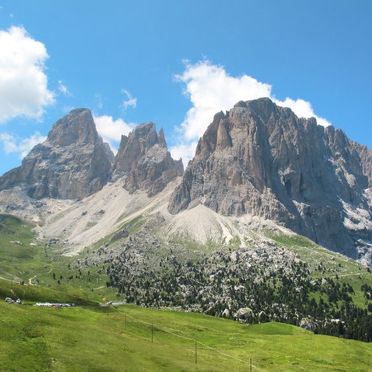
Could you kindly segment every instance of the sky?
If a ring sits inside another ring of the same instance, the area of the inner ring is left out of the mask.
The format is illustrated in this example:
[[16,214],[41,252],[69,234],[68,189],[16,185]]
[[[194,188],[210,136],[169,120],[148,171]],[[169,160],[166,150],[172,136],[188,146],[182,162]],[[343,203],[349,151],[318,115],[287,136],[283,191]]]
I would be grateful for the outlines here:
[[238,101],[268,96],[281,106],[290,107],[299,117],[317,117],[319,125],[340,127],[350,138],[372,149],[372,2],[367,0],[275,0],[235,0],[223,1],[201,0],[153,1],[23,0],[0,0],[0,175],[18,165],[33,146],[45,139],[53,124],[73,108],[86,107],[92,110],[99,134],[116,150],[122,134],[127,134],[136,124],[151,121],[164,130],[171,153],[175,158],[182,157],[185,164],[192,157],[198,140],[212,120],[216,112],[228,110]]

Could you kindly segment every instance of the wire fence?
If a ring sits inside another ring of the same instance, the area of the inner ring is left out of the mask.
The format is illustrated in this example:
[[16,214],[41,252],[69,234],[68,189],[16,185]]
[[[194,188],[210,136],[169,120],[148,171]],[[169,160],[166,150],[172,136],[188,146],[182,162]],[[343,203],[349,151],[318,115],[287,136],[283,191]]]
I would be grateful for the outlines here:
[[[195,338],[190,337],[183,334],[179,331],[168,327],[160,326],[156,323],[152,323],[141,320],[125,312],[124,313],[124,333],[129,335],[146,341],[150,343],[160,343],[164,346],[166,346],[166,341],[159,334],[159,332],[175,337],[184,341],[185,343],[183,350],[184,351],[183,355],[189,362],[194,364],[196,368],[202,367],[203,363],[215,364],[216,365],[222,361],[215,357],[218,356],[226,361],[228,360],[235,363],[235,370],[240,371],[259,371],[260,369],[255,365],[253,363],[252,357],[248,357],[247,359],[242,359],[227,353],[221,350],[206,344]],[[135,323],[143,326],[141,327],[133,327],[134,322]],[[231,364],[229,364],[230,370],[234,370]],[[177,359],[182,356],[177,355]],[[204,352],[208,350],[208,354]]]

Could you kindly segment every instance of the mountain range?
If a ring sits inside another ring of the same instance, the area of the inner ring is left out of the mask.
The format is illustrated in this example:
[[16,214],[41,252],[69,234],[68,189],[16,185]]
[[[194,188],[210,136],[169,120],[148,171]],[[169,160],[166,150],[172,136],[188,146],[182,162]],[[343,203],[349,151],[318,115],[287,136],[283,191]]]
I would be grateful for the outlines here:
[[221,238],[232,239],[238,234],[242,242],[252,229],[274,226],[298,233],[329,249],[370,265],[372,258],[372,151],[348,138],[342,131],[331,126],[325,128],[317,124],[316,119],[299,118],[288,108],[280,107],[267,98],[238,103],[230,111],[217,113],[198,143],[195,155],[184,171],[181,159],[175,161],[168,150],[163,130],[157,132],[154,124],[150,122],[138,126],[127,136],[123,136],[116,156],[97,133],[91,112],[87,109],[76,109],[55,123],[45,142],[35,146],[18,167],[0,177],[0,211],[39,221],[41,235],[50,237],[58,234],[68,251],[68,245],[93,243],[115,231],[126,216],[142,215],[148,212],[160,214],[166,222],[165,233],[190,233],[197,239]]

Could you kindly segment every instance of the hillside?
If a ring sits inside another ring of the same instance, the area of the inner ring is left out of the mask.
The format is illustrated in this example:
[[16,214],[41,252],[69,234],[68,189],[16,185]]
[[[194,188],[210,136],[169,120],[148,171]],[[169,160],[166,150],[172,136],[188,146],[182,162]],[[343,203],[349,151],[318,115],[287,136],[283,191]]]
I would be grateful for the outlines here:
[[[214,371],[236,371],[249,370],[252,358],[252,371],[284,370],[289,371],[307,370],[328,371],[334,370],[345,371],[368,371],[372,354],[371,344],[325,336],[315,335],[298,327],[277,323],[269,323],[253,325],[244,325],[228,320],[197,314],[146,309],[128,305],[115,308],[83,307],[59,309],[34,307],[26,305],[11,305],[0,303],[1,332],[0,337],[0,370],[28,371],[32,370],[43,371],[88,371],[97,370],[114,371],[125,370],[129,371],[148,370],[174,371],[191,370]],[[195,360],[195,342],[197,342],[197,364]]]
[[[168,222],[169,231],[177,232],[185,228],[200,241],[216,233],[230,239],[237,233],[244,239],[252,228],[236,228],[239,223],[267,224],[286,229],[307,237],[320,245],[369,265],[371,258],[372,220],[370,174],[372,165],[371,151],[348,138],[343,131],[332,126],[322,127],[314,118],[306,119],[296,116],[291,109],[279,106],[267,97],[254,100],[238,102],[230,111],[217,113],[198,143],[194,158],[189,163],[185,171],[180,160],[175,161],[169,153],[163,130],[157,131],[152,122],[137,125],[128,135],[123,135],[115,159],[98,134],[92,114],[88,109],[75,109],[55,123],[44,143],[35,146],[20,166],[0,177],[0,211],[40,222],[40,233],[47,238],[58,238],[66,253],[74,254],[112,233],[125,221],[149,211],[159,211]],[[200,209],[204,217],[199,219]]]
[[[292,234],[263,229],[250,237],[251,241],[242,242],[238,237],[226,243],[222,240],[208,240],[204,245],[187,236],[173,235],[172,239],[164,235],[162,226],[165,222],[157,214],[149,217],[138,216],[125,224],[115,233],[109,235],[98,243],[84,250],[77,256],[61,256],[58,246],[35,243],[35,236],[31,226],[14,217],[2,216],[0,253],[3,258],[0,264],[0,277],[7,280],[2,283],[2,293],[4,297],[17,295],[23,299],[51,301],[68,301],[84,304],[119,299],[145,306],[191,310],[218,316],[223,316],[249,323],[266,322],[272,320],[300,325],[316,332],[370,341],[371,333],[370,317],[367,312],[371,305],[370,289],[372,285],[372,273],[354,261],[315,245],[308,239]],[[15,282],[24,284],[14,289]],[[58,297],[57,292],[63,294],[63,298]]]
[[[250,358],[254,360],[252,367],[261,370],[326,370],[330,368],[364,370],[371,351],[368,342],[372,342],[372,272],[367,265],[370,259],[371,207],[369,178],[370,159],[368,150],[349,140],[342,132],[331,127],[320,128],[315,120],[298,118],[291,110],[277,106],[269,99],[240,102],[229,112],[217,114],[200,141],[195,156],[183,173],[181,160],[175,161],[168,151],[163,130],[157,131],[153,123],[140,124],[127,136],[123,136],[115,160],[97,133],[90,110],[74,110],[55,124],[46,141],[32,150],[21,166],[0,178],[0,293],[10,304],[2,304],[2,369],[62,370],[74,368],[78,370],[139,370],[237,370],[250,368]],[[42,308],[30,306],[36,302],[66,303],[68,307]],[[22,350],[26,351],[22,357],[10,362]],[[23,305],[11,303],[19,297]]]
[[196,371],[267,372],[372,372],[372,1],[324,1],[243,1],[50,1],[0,0],[0,372],[189,372]]

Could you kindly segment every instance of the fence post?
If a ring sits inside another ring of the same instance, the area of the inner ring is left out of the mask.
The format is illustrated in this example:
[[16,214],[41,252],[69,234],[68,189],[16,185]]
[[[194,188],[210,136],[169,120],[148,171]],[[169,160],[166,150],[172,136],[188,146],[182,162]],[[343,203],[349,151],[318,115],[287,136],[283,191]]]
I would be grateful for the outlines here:
[[252,372],[252,358],[250,358],[250,372]]
[[154,329],[154,326],[152,323],[151,330],[151,340],[153,344]]
[[124,327],[126,330],[127,326],[127,317],[125,313],[124,315]]
[[197,351],[197,342],[195,339],[195,364],[197,364],[197,356],[198,358]]

